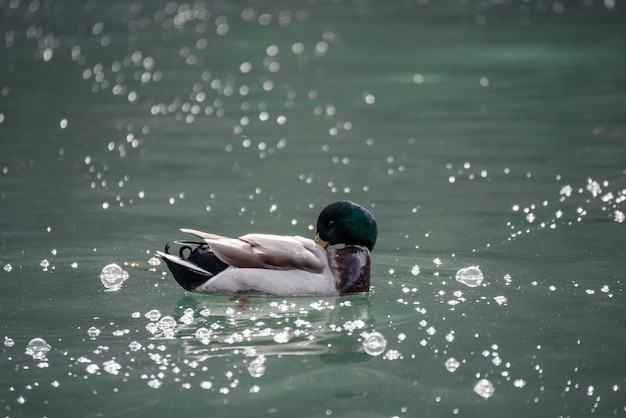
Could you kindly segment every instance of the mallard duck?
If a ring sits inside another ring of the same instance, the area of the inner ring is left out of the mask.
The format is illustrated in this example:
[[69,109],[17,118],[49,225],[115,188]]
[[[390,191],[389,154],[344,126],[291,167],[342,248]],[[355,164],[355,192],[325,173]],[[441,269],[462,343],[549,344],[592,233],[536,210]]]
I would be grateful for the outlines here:
[[[230,238],[190,229],[180,229],[185,233],[195,235],[199,240],[175,242],[181,246],[177,255],[169,253],[170,244],[166,245],[164,252],[157,251],[157,255],[165,262],[176,280],[185,290],[207,294],[296,296],[339,295],[366,292],[370,289],[370,254],[377,240],[377,224],[370,212],[363,207],[351,201],[337,201],[322,209],[317,221],[317,232],[314,240],[298,236],[283,236],[257,233],[245,235],[238,238]],[[328,246],[345,243],[345,247],[328,250]]]

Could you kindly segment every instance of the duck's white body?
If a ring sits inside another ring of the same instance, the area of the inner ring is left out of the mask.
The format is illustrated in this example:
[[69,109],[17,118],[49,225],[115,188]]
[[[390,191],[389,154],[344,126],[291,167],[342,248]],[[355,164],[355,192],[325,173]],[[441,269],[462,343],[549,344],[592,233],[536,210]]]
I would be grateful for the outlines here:
[[336,287],[335,280],[328,267],[322,273],[315,273],[299,270],[269,270],[265,269],[229,267],[216,276],[194,289],[195,292],[213,294],[252,294],[283,296],[302,296],[339,295],[341,291]]
[[193,230],[185,229],[181,231],[191,233],[202,238],[216,257],[229,266],[216,273],[208,271],[178,256],[161,252],[156,253],[169,264],[172,263],[207,277],[206,281],[193,289],[194,292],[213,294],[254,294],[284,296],[303,296],[340,295],[345,290],[346,282],[342,276],[343,264],[347,262],[353,267],[353,271],[360,275],[363,269],[367,266],[367,277],[369,281],[369,249],[359,246],[353,246],[359,251],[351,251],[347,259],[343,257],[345,248],[328,252],[325,248],[317,244],[313,240],[298,236],[284,236],[265,234],[250,234],[237,238],[228,238]]

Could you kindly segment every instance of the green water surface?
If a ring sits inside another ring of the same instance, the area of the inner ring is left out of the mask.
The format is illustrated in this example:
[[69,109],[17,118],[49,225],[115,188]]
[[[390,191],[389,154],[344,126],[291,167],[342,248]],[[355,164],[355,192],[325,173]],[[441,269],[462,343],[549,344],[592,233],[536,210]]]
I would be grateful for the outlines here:
[[[336,1],[134,2],[0,0],[0,340],[0,409],[3,417],[161,416],[166,417],[431,417],[624,416],[626,412],[625,319],[626,213],[626,14],[620,1]],[[317,214],[326,204],[339,199],[352,199],[370,209],[379,223],[379,240],[372,254],[372,291],[366,295],[320,298],[234,298],[186,294],[153,255],[168,242],[186,237],[177,228],[188,227],[236,237],[251,232],[313,236]],[[105,288],[99,273],[114,262],[129,274],[120,287]],[[458,270],[477,265],[484,276],[476,288],[455,280]],[[368,354],[366,337],[375,331],[387,342],[380,355]],[[50,349],[38,354],[26,349],[33,338],[43,338]]]

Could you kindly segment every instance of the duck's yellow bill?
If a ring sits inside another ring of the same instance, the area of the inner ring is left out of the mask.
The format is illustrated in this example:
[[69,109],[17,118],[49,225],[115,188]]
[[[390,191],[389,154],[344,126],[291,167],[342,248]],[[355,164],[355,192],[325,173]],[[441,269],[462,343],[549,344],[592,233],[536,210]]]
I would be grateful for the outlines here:
[[318,244],[325,248],[326,248],[331,244],[328,242],[323,240],[319,235],[320,234],[316,234],[314,241]]

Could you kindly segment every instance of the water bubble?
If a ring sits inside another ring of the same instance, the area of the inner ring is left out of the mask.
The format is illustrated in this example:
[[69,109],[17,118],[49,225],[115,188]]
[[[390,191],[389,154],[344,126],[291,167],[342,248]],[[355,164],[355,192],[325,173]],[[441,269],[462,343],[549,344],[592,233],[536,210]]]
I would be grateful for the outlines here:
[[26,354],[31,356],[35,359],[44,359],[48,351],[50,351],[51,347],[46,341],[42,338],[37,337],[32,339],[27,345],[25,352]]
[[207,390],[212,388],[213,387],[213,383],[210,381],[203,381],[200,383],[200,387]]
[[3,269],[7,272],[11,272],[13,268],[11,264],[6,264]]
[[452,373],[456,371],[460,365],[460,362],[453,357],[452,357],[448,359],[447,359],[444,364],[447,370]]
[[273,340],[278,343],[286,343],[290,340],[290,336],[288,332],[286,331],[282,331],[284,332],[280,332],[275,335],[274,334]]
[[197,329],[195,333],[195,337],[199,340],[205,345],[209,343],[211,338],[212,331],[204,327],[202,327]]
[[469,267],[463,268],[457,271],[455,277],[457,281],[466,285],[469,287],[476,287],[482,284],[483,280],[483,274],[480,269],[476,266],[471,266]]
[[260,377],[264,374],[266,370],[265,361],[265,356],[261,355],[260,355],[249,363],[248,368],[249,373],[253,377]]
[[129,349],[132,351],[139,351],[142,347],[141,343],[140,343],[136,341],[132,341],[129,345]]
[[163,316],[157,323],[157,327],[162,330],[170,330],[176,327],[176,320],[170,316]]
[[501,305],[506,304],[507,300],[508,299],[504,296],[495,296],[494,299],[498,305]]
[[162,384],[162,381],[158,379],[155,378],[150,380],[147,383],[148,386],[154,389],[158,389]]
[[388,350],[385,355],[384,358],[388,360],[394,360],[401,359],[402,357],[401,353],[397,350],[393,349],[389,350]]
[[153,257],[148,260],[148,263],[153,266],[157,266],[161,264],[161,260],[157,257]]
[[101,271],[100,278],[105,288],[110,291],[116,291],[120,289],[124,281],[128,279],[129,274],[118,265],[114,263],[105,266]]
[[151,321],[157,321],[161,316],[161,314],[159,310],[153,309],[146,313],[144,316]]
[[414,265],[411,269],[411,274],[415,276],[419,274],[420,273],[420,269],[418,265]]
[[90,327],[87,331],[89,337],[94,338],[99,336],[101,332],[100,329],[99,329],[95,327]]
[[493,385],[489,380],[485,379],[480,379],[475,385],[473,389],[475,393],[487,400],[489,398],[494,394],[495,389]]
[[368,354],[373,356],[377,356],[383,353],[386,347],[387,342],[383,335],[378,332],[374,332],[368,333],[365,337],[363,344],[364,351]]
[[521,388],[525,386],[526,385],[526,381],[523,379],[516,379],[513,383],[513,385],[517,388]]
[[356,329],[360,329],[364,328],[366,324],[363,320],[357,319],[358,320],[350,321],[346,321],[343,326],[344,329],[349,332],[353,332]]
[[114,360],[110,360],[103,363],[103,367],[106,372],[113,375],[118,375],[120,370],[122,366]]

